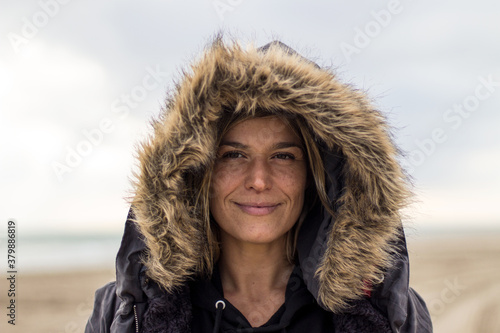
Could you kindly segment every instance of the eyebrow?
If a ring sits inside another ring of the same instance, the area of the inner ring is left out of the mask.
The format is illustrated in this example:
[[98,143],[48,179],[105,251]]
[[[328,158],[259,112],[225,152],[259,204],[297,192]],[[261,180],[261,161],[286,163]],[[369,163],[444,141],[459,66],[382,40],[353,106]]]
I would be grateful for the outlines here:
[[[292,147],[296,147],[304,151],[303,146],[294,142],[278,142],[271,147],[274,149],[283,149]],[[249,146],[239,142],[235,141],[222,141],[219,146],[230,146],[235,148],[244,149],[249,149],[250,147]]]

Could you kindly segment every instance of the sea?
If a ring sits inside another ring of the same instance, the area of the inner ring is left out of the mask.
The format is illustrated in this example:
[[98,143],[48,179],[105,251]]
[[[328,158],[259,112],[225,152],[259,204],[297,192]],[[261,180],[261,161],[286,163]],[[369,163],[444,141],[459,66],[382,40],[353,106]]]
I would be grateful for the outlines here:
[[[115,260],[121,241],[121,234],[113,235],[76,235],[61,234],[59,235],[45,235],[41,236],[33,235],[18,237],[16,238],[15,251],[9,259],[13,259],[14,269],[19,273],[44,273],[67,272],[81,270],[89,270],[112,269],[115,264]],[[13,270],[8,268],[8,242],[5,236],[0,239],[0,255],[5,258],[0,261],[0,267],[1,271]]]
[[[14,256],[15,264],[15,270],[19,273],[48,273],[110,269],[114,268],[116,255],[120,246],[122,234],[100,234],[96,235],[80,234],[22,235],[16,239]],[[440,237],[461,237],[475,235],[500,234],[500,227],[488,229],[466,229],[462,230],[436,229],[406,229],[407,240],[412,241]],[[5,233],[0,238],[0,272],[8,271],[8,240]]]

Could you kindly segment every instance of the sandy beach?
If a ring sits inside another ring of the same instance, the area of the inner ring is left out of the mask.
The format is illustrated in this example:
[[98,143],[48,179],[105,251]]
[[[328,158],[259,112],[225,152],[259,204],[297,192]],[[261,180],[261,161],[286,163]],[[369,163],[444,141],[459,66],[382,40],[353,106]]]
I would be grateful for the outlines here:
[[[411,284],[426,301],[432,314],[435,332],[472,333],[491,333],[500,332],[500,250],[500,233],[494,233],[486,235],[423,236],[410,236],[408,242],[411,261]],[[92,309],[94,292],[97,288],[114,279],[114,267],[110,266],[108,270],[47,274],[18,274],[17,279],[16,326],[7,324],[6,293],[8,280],[2,278],[1,289],[2,319],[0,326],[0,332],[47,333],[83,332],[86,321]]]
[[425,300],[433,318],[434,333],[496,333],[500,331],[500,233],[491,233],[486,235],[434,236],[424,239],[413,240],[410,236],[408,241],[411,261],[411,273],[410,282],[413,288],[417,290]]

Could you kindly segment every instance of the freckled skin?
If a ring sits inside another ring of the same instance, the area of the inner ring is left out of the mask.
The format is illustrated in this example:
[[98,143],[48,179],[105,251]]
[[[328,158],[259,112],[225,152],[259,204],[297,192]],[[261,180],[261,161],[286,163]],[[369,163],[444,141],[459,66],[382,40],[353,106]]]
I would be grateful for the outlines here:
[[236,125],[222,138],[212,176],[210,207],[211,213],[221,229],[223,238],[229,237],[238,242],[260,244],[271,243],[282,240],[285,234],[296,223],[302,210],[306,183],[306,163],[301,141],[287,125],[277,117],[266,117],[246,120]]

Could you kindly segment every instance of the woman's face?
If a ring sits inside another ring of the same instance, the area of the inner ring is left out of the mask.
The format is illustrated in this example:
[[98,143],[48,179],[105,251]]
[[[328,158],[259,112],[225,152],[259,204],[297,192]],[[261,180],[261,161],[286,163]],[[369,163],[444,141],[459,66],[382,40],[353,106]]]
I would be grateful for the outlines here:
[[307,176],[305,154],[299,137],[279,118],[274,117],[253,118],[240,122],[230,129],[222,139],[218,151],[212,177],[210,205],[210,210],[224,237],[231,237],[237,241],[263,244],[279,240],[294,225],[302,211]]

